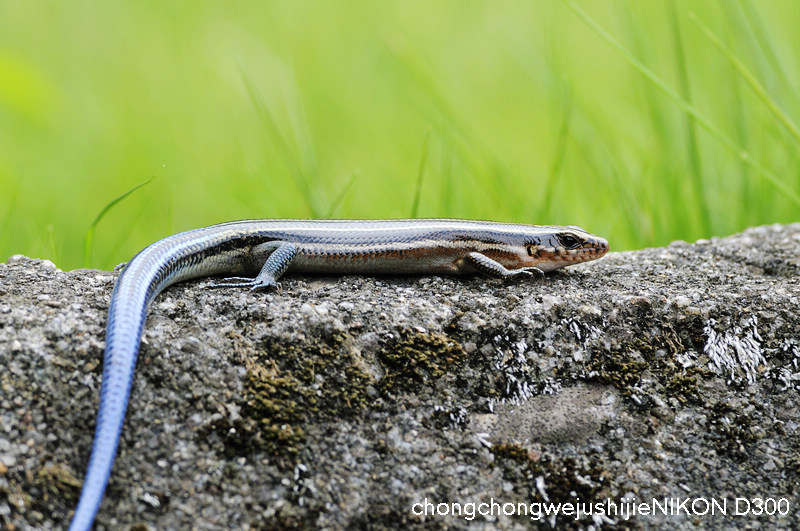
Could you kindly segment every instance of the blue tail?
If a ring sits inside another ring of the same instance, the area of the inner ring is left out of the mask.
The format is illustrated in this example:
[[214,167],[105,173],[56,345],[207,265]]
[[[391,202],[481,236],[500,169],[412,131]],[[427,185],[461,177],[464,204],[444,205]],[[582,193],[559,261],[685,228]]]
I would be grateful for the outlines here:
[[[123,304],[123,308],[118,308],[113,295],[106,333],[106,345],[99,406],[95,433],[89,462],[78,504],[69,527],[70,531],[86,531],[90,530],[102,500],[112,469],[128,404],[139,345],[139,339],[144,320],[144,307],[137,311],[134,304]],[[133,321],[133,326],[128,325]]]

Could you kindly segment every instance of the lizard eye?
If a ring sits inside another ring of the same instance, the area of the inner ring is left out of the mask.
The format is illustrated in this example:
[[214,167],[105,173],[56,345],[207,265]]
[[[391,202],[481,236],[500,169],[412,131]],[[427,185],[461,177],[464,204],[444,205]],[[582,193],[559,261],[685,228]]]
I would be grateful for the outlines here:
[[576,249],[582,246],[582,240],[572,234],[568,233],[561,233],[556,236],[560,244],[567,249]]

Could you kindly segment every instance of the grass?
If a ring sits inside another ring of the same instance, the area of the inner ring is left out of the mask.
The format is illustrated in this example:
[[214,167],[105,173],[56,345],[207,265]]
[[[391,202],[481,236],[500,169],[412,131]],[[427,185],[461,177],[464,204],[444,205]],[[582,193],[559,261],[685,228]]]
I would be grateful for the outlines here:
[[[560,2],[463,0],[387,2],[307,0],[234,4],[131,1],[100,5],[82,0],[68,4],[0,3],[0,260],[16,253],[53,259],[61,267],[113,267],[156,239],[178,231],[232,219],[274,217],[460,217],[578,225],[609,238],[614,250],[663,245],[672,240],[723,236],[757,224],[800,221],[800,77],[795,37],[800,31],[800,4],[787,0],[713,2],[564,0]],[[159,178],[129,194],[154,174]]]
[[[776,188],[800,208],[800,197],[793,188],[764,166],[756,161],[750,153],[702,114],[698,109],[682,98],[651,70],[642,63],[618,42],[599,26],[571,0],[564,0],[567,5],[598,34],[601,38],[618,51],[623,58],[675,104],[681,110],[689,116],[715,140]],[[738,73],[749,83],[756,93],[784,126],[793,134],[797,130],[779,108],[763,91],[760,86],[738,60],[724,47],[716,36],[703,24],[698,22],[706,35],[723,53],[737,69]],[[689,18],[698,21],[695,13],[689,11]]]
[[138,189],[148,184],[154,180],[155,175],[148,180],[138,184],[110,202],[104,207],[91,224],[86,234],[84,245],[84,267],[89,267],[90,265],[93,247],[94,236],[98,225],[105,215],[116,205]]

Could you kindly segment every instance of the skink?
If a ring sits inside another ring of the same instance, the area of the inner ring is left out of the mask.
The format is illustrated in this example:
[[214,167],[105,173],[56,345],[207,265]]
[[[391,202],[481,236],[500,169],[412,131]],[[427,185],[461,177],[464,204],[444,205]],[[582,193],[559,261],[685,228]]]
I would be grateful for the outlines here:
[[116,282],[109,308],[99,409],[89,462],[78,504],[70,525],[70,531],[89,530],[99,508],[112,468],[127,407],[140,341],[149,303],[166,287],[186,280],[221,274],[243,275],[229,278],[215,286],[242,286],[255,290],[275,286],[279,277],[286,272],[330,274],[479,274],[502,278],[529,276],[601,257],[609,250],[607,241],[574,226],[540,226],[478,221],[435,219],[409,220],[248,220],[225,223],[172,235],[145,248],[129,262]]

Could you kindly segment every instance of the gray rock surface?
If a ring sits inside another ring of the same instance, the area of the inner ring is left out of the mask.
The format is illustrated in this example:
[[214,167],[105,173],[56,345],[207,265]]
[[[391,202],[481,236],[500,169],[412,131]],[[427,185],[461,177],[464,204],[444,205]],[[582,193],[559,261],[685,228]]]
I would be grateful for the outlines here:
[[[670,529],[689,525],[701,529],[789,527],[800,520],[800,286],[800,225],[756,227],[733,237],[609,255],[603,260],[563,270],[536,281],[439,278],[289,277],[278,292],[208,289],[208,279],[172,287],[155,301],[150,311],[119,454],[98,519],[97,529],[404,528],[516,529],[533,527]],[[74,507],[89,453],[100,384],[106,312],[116,273],[88,270],[62,272],[49,262],[16,256],[0,266],[0,523],[4,529],[63,528]],[[541,516],[501,514],[518,502],[533,511],[560,502],[617,508],[617,514]],[[749,500],[750,513],[735,516],[736,498]],[[429,514],[452,509],[460,503],[462,516]],[[658,513],[639,515],[641,502]],[[653,502],[672,504],[663,515]],[[700,514],[714,501],[715,514]]]

